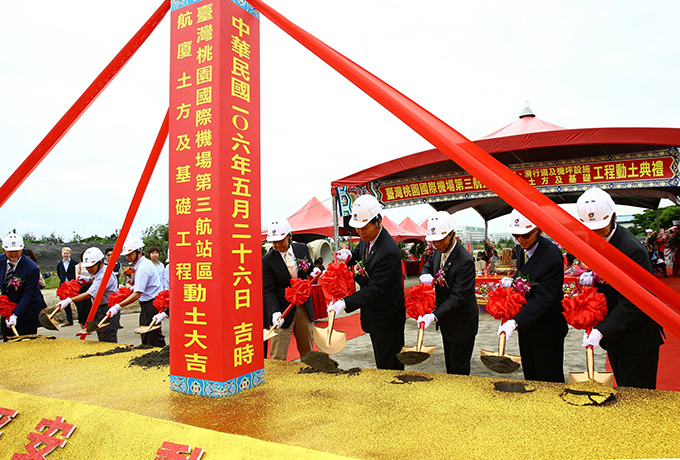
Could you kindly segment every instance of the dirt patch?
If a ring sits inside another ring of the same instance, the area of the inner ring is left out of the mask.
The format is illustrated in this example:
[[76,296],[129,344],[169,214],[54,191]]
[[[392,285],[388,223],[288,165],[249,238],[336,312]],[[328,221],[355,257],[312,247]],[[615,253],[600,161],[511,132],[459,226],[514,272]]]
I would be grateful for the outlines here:
[[350,376],[357,375],[361,372],[361,368],[352,368],[347,370],[339,369],[338,364],[335,360],[331,359],[329,355],[320,351],[311,351],[300,360],[309,367],[305,367],[301,368],[298,374],[327,373],[338,374],[345,374]]
[[131,359],[128,367],[135,366],[146,368],[158,368],[170,365],[170,350],[168,345],[159,350],[151,352],[135,358]]
[[494,388],[498,391],[502,392],[517,393],[526,393],[534,391],[535,387],[525,384],[521,382],[494,382]]
[[75,359],[102,356],[114,355],[114,354],[130,352],[135,350],[144,349],[149,349],[153,348],[153,346],[141,344],[143,345],[136,346],[128,345],[124,346],[120,346],[104,352],[97,352],[97,353],[81,355],[73,359]]
[[10,343],[11,342],[19,342],[38,339],[39,338],[52,339],[56,339],[56,337],[52,336],[30,335],[26,335],[24,336],[20,336],[16,337],[12,336],[8,337]]
[[616,390],[610,387],[606,386],[594,381],[587,382],[583,382],[571,383],[566,386],[564,392],[560,395],[563,400],[569,404],[578,406],[593,405],[600,405],[616,401]]
[[434,380],[431,378],[420,375],[416,375],[404,374],[402,375],[398,375],[394,377],[398,380],[395,380],[388,383],[395,384],[410,384],[416,382],[428,382]]

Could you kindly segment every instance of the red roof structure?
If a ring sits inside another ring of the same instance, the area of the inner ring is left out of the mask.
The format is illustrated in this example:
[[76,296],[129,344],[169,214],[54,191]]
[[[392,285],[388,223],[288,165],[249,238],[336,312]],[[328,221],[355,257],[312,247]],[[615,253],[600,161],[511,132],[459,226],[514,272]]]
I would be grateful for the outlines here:
[[417,241],[424,242],[427,235],[427,230],[426,230],[415,222],[409,217],[407,217],[398,225],[403,229],[403,233],[396,235],[400,238],[398,241],[412,242]]

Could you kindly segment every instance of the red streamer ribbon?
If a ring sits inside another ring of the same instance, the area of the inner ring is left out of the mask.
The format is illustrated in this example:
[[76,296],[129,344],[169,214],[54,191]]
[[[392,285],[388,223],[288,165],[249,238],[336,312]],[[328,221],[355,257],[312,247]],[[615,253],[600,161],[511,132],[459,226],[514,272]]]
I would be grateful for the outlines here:
[[57,289],[57,295],[60,300],[63,300],[77,296],[81,287],[77,280],[70,280],[60,285]]
[[420,316],[431,313],[435,306],[436,293],[431,284],[420,284],[410,287],[408,293],[409,298],[408,298],[405,303],[407,313],[409,317],[416,319]]
[[11,316],[17,304],[18,303],[10,302],[8,296],[4,295],[0,295],[0,316],[7,319]]
[[490,315],[496,319],[505,320],[513,318],[522,308],[527,303],[525,295],[515,291],[513,287],[506,288],[498,287],[489,294],[488,302],[485,309]]
[[311,282],[308,280],[304,280],[299,278],[291,279],[291,286],[285,289],[285,297],[288,302],[293,305],[301,305],[305,303],[309,297],[311,293]]
[[606,299],[604,294],[598,292],[595,288],[588,286],[584,286],[581,293],[576,296],[571,296],[564,297],[562,301],[563,309],[563,314],[569,324],[577,329],[586,329],[588,332],[606,317],[607,313]]
[[169,302],[170,298],[169,290],[164,290],[159,292],[159,293],[156,297],[153,302],[153,306],[157,309],[159,313],[163,312],[169,306]]

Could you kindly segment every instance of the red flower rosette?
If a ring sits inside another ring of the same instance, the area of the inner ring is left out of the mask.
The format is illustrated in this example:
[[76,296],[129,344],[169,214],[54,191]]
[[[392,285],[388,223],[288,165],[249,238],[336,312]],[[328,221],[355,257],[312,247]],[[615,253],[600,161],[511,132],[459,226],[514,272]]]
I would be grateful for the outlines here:
[[299,278],[291,279],[291,286],[285,289],[285,297],[288,302],[293,305],[301,305],[305,303],[309,297],[311,293],[311,282],[308,280],[303,280]]
[[11,316],[17,304],[18,303],[10,302],[8,296],[4,295],[0,295],[0,316],[7,319]]
[[562,302],[563,310],[563,314],[566,319],[567,323],[577,329],[585,329],[589,334],[591,329],[606,317],[607,313],[606,299],[604,294],[598,292],[595,288],[588,286],[583,286],[581,293],[575,296],[568,296],[563,298]]
[[60,300],[63,300],[77,296],[81,287],[77,280],[70,280],[60,285],[57,289],[57,295]]
[[350,285],[353,287],[354,279],[347,265],[343,263],[334,263],[329,263],[328,267],[319,280],[318,284],[321,284],[325,296],[327,300],[336,301],[345,297],[352,292]]
[[159,292],[153,302],[153,306],[157,309],[159,313],[163,312],[167,308],[169,307],[169,301],[170,297],[169,294],[169,290],[164,290]]
[[109,305],[113,305],[118,304],[124,300],[132,294],[132,290],[124,286],[122,287],[115,293],[110,294],[108,300]]
[[409,317],[416,319],[420,316],[431,313],[435,305],[436,294],[431,284],[421,284],[410,287],[408,293],[409,297],[405,303],[407,313]]
[[490,315],[496,319],[506,320],[511,319],[518,313],[527,302],[524,294],[518,292],[511,287],[507,288],[498,287],[489,294],[488,302],[485,309]]

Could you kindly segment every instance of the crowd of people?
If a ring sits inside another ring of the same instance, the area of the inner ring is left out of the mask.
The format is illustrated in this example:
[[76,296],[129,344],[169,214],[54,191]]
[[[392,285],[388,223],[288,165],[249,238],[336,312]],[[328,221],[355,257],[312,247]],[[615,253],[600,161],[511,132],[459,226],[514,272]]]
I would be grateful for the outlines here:
[[[513,287],[518,279],[527,281],[526,302],[518,312],[499,326],[497,333],[508,340],[517,333],[525,380],[563,382],[564,343],[568,328],[563,311],[564,257],[557,245],[547,239],[540,228],[518,211],[512,210],[508,228],[517,244],[514,250],[517,262],[515,274],[500,281],[503,288]],[[377,369],[404,370],[404,365],[397,357],[403,347],[406,315],[400,248],[382,224],[381,205],[372,195],[362,195],[353,202],[350,224],[362,238],[353,250],[341,249],[336,258],[351,268],[356,266],[354,280],[359,289],[328,304],[327,311],[336,313],[360,311],[361,329],[369,334]],[[85,334],[87,317],[100,286],[106,285],[93,321],[107,322],[97,330],[99,341],[116,342],[122,308],[138,301],[141,307],[139,326],[160,325],[168,316],[168,310],[159,313],[152,303],[158,294],[169,287],[169,268],[159,261],[159,247],[146,248],[140,237],[130,237],[124,243],[122,253],[134,271],[128,296],[118,302],[109,302],[110,296],[118,291],[121,267],[117,261],[108,280],[103,278],[114,249],[87,248],[76,263],[68,246],[62,249],[62,259],[56,267],[61,284],[76,279],[81,285],[78,295],[60,301],[56,306],[66,314],[65,327],[73,325],[72,303],[76,304],[78,320]],[[436,250],[422,268],[418,281],[434,288],[436,296],[434,310],[417,318],[418,326],[425,329],[434,324],[442,333],[447,374],[468,375],[479,322],[479,312],[475,291],[475,259],[456,239],[455,220],[448,212],[439,211],[428,220],[426,239]],[[618,385],[655,389],[663,329],[638,307],[595,273],[574,260],[572,275],[579,276],[580,285],[592,286],[606,297],[607,316],[583,337],[582,346],[606,349]],[[273,219],[268,227],[267,237],[274,247],[262,257],[263,309],[264,326],[280,329],[271,342],[271,359],[285,360],[293,334],[301,357],[313,350],[314,309],[310,298],[285,314],[288,303],[284,294],[294,279],[317,278],[325,269],[322,259],[313,260],[306,244],[294,242],[290,223],[284,219]],[[34,256],[24,245],[21,236],[11,233],[2,239],[3,253],[0,257],[2,293],[17,306],[0,324],[5,342],[14,335],[37,334],[39,312],[46,307],[41,291],[41,275]],[[602,189],[592,188],[582,193],[577,202],[577,212],[581,223],[650,273],[660,266],[663,255],[656,246],[650,252],[623,226],[617,225],[615,204],[610,195]],[[161,327],[141,335],[141,343],[159,347],[166,346]]]
[[[138,300],[141,306],[140,325],[148,326],[152,320],[159,325],[168,315],[168,310],[159,313],[152,303],[158,293],[169,287],[169,268],[159,261],[160,251],[159,247],[150,247],[147,252],[149,259],[144,256],[144,243],[140,238],[132,237],[125,241],[121,255],[125,256],[133,269],[134,276],[126,280],[132,293],[119,303],[109,303],[109,296],[118,292],[120,285],[121,265],[117,260],[108,279],[103,279],[114,249],[109,247],[103,252],[97,247],[87,248],[80,256],[80,263],[72,259],[72,250],[65,246],[61,252],[62,260],[57,263],[56,270],[60,286],[74,280],[78,282],[78,294],[59,301],[54,307],[65,312],[66,320],[60,327],[74,326],[74,318],[71,304],[75,304],[77,311],[77,319],[81,329],[76,335],[87,334],[87,319],[100,286],[105,285],[93,321],[102,327],[96,327],[98,341],[117,343],[117,334],[120,324],[121,308]],[[16,335],[29,335],[38,333],[40,311],[47,308],[41,289],[45,284],[33,252],[24,245],[23,238],[19,235],[11,233],[2,238],[3,253],[0,257],[3,278],[2,294],[17,305],[10,316],[0,322],[2,335],[4,342]],[[159,328],[140,335],[142,343],[160,347],[165,346],[163,331]]]
[[[523,307],[499,326],[497,333],[509,339],[516,331],[525,379],[564,383],[564,344],[568,329],[562,305],[565,270],[564,256],[558,246],[543,236],[542,230],[518,211],[513,209],[509,221],[509,230],[517,244],[514,250],[517,266],[513,276],[501,279],[502,288],[512,287],[518,278],[529,281]],[[405,304],[399,247],[382,225],[381,206],[373,196],[363,194],[353,202],[350,224],[362,238],[353,250],[342,249],[337,256],[349,266],[360,265],[354,276],[359,291],[329,303],[327,310],[336,314],[361,310],[361,328],[370,336],[377,368],[401,370],[405,367],[396,357],[404,345]],[[435,310],[417,318],[418,326],[426,328],[434,324],[442,333],[447,374],[469,375],[472,353],[478,328],[479,312],[475,292],[475,259],[456,240],[454,219],[448,212],[440,211],[429,219],[427,239],[437,250],[422,268],[419,282],[433,285],[436,293]],[[579,263],[574,272],[583,286],[592,286],[606,297],[607,316],[583,337],[582,346],[606,349],[618,385],[655,389],[660,347],[663,343],[663,330],[656,322],[599,276]],[[296,251],[290,227],[284,219],[275,219],[269,227],[268,239],[279,243],[263,258],[264,324],[291,331],[286,335],[286,352],[291,333],[295,333],[300,356],[304,356],[313,338],[311,328],[293,329],[295,317],[304,316],[304,322],[314,321],[312,308],[301,309],[281,320],[281,314],[287,305],[282,294],[293,278],[312,276],[311,263],[308,271],[300,270],[299,258],[310,258],[302,244]],[[656,258],[624,227],[616,224],[615,204],[610,195],[602,189],[592,188],[582,194],[577,201],[578,216],[583,225],[618,249],[651,274]],[[285,359],[286,354],[278,353],[271,358]],[[486,254],[478,253],[477,260],[485,260]]]

